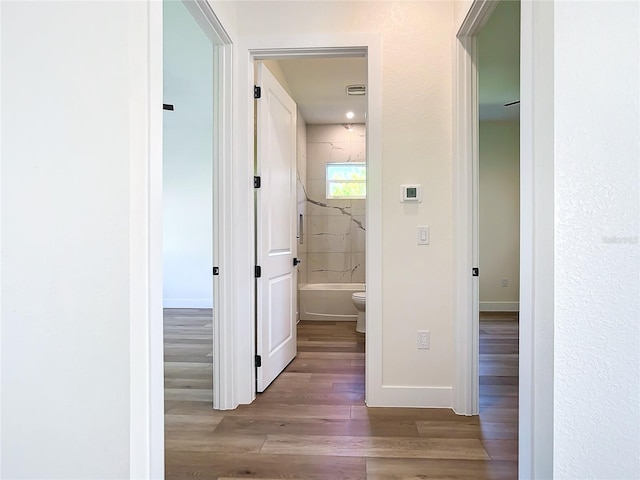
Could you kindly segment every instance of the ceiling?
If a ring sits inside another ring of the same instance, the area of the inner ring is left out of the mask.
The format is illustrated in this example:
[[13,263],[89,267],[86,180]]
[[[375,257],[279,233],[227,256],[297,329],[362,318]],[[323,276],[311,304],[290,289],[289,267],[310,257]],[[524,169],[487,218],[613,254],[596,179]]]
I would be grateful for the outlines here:
[[520,111],[519,104],[504,108],[504,104],[520,100],[519,86],[520,82],[520,2],[504,0],[499,2],[496,8],[478,35],[478,59],[480,120],[507,120],[518,119]]
[[[347,85],[358,84],[366,84],[366,59],[362,57],[340,58],[305,58],[280,60],[276,62],[266,62],[273,71],[272,63],[277,64],[275,69],[279,68],[287,84],[285,86],[298,105],[300,111],[307,124],[365,123],[366,105],[366,96],[347,96],[346,91]],[[356,115],[350,121],[345,115],[347,111],[352,111]],[[277,78],[279,72],[273,72]]]
[[[289,92],[298,105],[300,111],[307,124],[365,123],[366,105],[366,96],[346,96],[346,85],[357,84],[366,84],[366,57],[336,58],[299,58],[265,62]],[[504,108],[504,104],[519,100],[520,18],[520,1],[501,0],[478,36],[479,103],[481,120],[518,120],[520,111],[519,104]],[[347,111],[354,111],[355,117],[350,121],[344,116]]]

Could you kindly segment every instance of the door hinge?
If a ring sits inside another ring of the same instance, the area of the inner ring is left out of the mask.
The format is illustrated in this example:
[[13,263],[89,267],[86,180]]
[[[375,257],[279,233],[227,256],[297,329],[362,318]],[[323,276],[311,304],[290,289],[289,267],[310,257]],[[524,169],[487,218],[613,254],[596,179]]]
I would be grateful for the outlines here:
[[255,355],[255,367],[261,367],[262,365],[261,355]]
[[472,276],[477,277],[479,276],[479,268],[477,267],[473,267],[472,270]]
[[213,267],[213,274],[214,276],[218,276],[219,274],[219,267]]
[[293,258],[293,266],[297,266],[299,264],[303,262],[301,260],[297,258]]
[[175,111],[174,110],[174,105],[170,104],[163,104],[163,110]]
[[254,176],[254,188],[261,188],[261,177],[259,176]]
[[261,276],[261,266],[257,266],[256,264],[255,269],[255,278],[260,278]]
[[254,99],[260,99],[261,97],[261,87],[257,86],[254,85]]

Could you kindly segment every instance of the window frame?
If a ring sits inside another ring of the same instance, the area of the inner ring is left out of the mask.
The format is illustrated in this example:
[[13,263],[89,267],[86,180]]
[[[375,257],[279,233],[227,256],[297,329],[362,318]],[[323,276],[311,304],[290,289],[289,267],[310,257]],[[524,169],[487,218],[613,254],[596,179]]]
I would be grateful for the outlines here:
[[[362,200],[366,199],[367,170],[367,166],[366,162],[327,162],[325,165],[325,198],[328,200]],[[356,166],[360,166],[364,167],[365,177],[363,180],[355,180],[351,179],[347,180],[331,180],[329,177],[329,168],[336,166],[347,166],[351,167]],[[344,184],[351,183],[364,184],[365,188],[365,195],[343,196],[330,196],[330,187],[332,183]]]

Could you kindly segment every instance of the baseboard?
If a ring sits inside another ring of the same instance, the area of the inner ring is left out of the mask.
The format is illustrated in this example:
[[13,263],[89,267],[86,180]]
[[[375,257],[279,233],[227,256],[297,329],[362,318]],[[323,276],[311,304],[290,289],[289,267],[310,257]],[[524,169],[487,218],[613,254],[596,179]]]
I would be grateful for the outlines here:
[[480,312],[519,312],[519,302],[480,302],[479,307]]
[[367,398],[367,407],[399,407],[422,408],[452,408],[452,387],[428,387],[406,386],[383,386],[378,388],[371,388],[368,392],[371,398]]
[[332,314],[319,314],[315,313],[303,312],[300,316],[300,320],[311,321],[356,321],[358,317],[356,313],[355,315],[349,314],[342,315]]
[[164,298],[163,301],[163,308],[213,308],[213,303],[211,299],[186,299]]

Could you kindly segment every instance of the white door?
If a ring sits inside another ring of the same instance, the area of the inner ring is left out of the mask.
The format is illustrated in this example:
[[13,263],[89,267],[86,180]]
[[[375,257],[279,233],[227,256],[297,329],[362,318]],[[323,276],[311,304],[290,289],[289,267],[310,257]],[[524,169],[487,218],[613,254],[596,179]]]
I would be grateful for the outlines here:
[[257,101],[257,174],[261,180],[260,188],[256,189],[256,259],[262,275],[257,279],[256,334],[257,338],[256,351],[260,363],[256,375],[258,392],[263,392],[268,386],[294,358],[297,352],[296,339],[296,292],[297,286],[294,262],[297,250],[296,235],[296,133],[297,106],[267,68],[261,62],[256,63],[258,85],[261,89],[261,97]]

